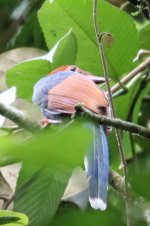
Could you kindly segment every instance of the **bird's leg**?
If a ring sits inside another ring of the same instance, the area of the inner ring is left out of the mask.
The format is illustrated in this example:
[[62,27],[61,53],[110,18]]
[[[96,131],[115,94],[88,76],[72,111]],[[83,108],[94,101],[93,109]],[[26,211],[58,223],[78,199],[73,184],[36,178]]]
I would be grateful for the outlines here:
[[60,120],[48,119],[46,118],[42,120],[42,128],[44,128],[51,125],[52,124],[60,124],[63,122]]

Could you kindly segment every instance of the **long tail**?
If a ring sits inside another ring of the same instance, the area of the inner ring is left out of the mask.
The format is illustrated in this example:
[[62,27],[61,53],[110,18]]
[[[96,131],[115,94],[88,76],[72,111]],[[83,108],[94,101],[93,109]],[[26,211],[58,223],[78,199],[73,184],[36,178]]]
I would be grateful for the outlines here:
[[92,208],[96,209],[105,210],[107,206],[107,195],[108,185],[109,165],[109,160],[108,147],[107,138],[104,129],[104,127],[100,125],[94,125],[94,148],[92,148],[85,158],[85,167],[87,174],[89,177],[89,200],[92,207]]

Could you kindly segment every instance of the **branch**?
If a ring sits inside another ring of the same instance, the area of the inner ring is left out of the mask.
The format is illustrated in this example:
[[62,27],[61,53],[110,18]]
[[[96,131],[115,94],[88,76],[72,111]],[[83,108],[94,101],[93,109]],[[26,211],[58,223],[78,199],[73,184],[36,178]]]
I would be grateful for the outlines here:
[[[100,115],[95,114],[90,111],[81,105],[77,105],[75,108],[77,112],[77,115],[84,115],[89,121],[93,120],[100,123],[104,125],[106,125],[121,129],[140,136],[150,139],[150,129],[145,128],[147,127],[140,126],[136,124],[122,120],[118,118],[112,118]],[[0,103],[0,114],[9,119],[15,123],[20,127],[25,129],[33,133],[34,133],[40,130],[41,128],[40,124],[37,123],[34,119],[30,117],[26,114],[19,110],[11,106],[5,106],[4,104]]]
[[118,173],[113,170],[110,169],[109,174],[109,184],[117,191],[123,194],[125,193],[125,181],[123,177],[118,174]]
[[85,116],[89,121],[94,120],[95,122],[99,122],[101,124],[110,126],[121,129],[122,130],[129,131],[127,132],[133,133],[137,135],[142,136],[142,137],[150,139],[150,129],[146,128],[147,127],[140,126],[136,124],[122,120],[118,118],[112,118],[101,115],[98,115],[93,113],[81,105],[78,105],[76,106],[77,114]]
[[[90,111],[81,105],[77,105],[75,108],[77,112],[77,115],[82,115],[88,119],[89,121],[93,120],[100,123],[104,125],[106,125],[121,129],[140,136],[150,139],[150,129],[145,128],[147,127],[140,126],[136,124],[125,121],[118,118],[112,118],[100,115],[95,114]],[[0,103],[0,114],[9,119],[15,123],[19,125],[18,126],[27,130],[33,133],[34,133],[40,130],[41,128],[40,124],[37,123],[34,119],[30,117],[26,114],[19,110],[11,106],[5,106],[4,104]]]
[[41,128],[41,127],[34,119],[30,117],[26,114],[19,110],[18,110],[15,108],[11,106],[7,106],[1,103],[0,104],[0,115],[1,115],[9,119],[15,123],[22,128],[23,128],[33,133],[34,133],[40,130]]
[[116,84],[111,88],[111,92],[114,93],[120,88],[120,84],[124,84],[132,79],[132,78],[145,69],[150,66],[150,57],[148,58],[134,69],[128,74],[123,78]]

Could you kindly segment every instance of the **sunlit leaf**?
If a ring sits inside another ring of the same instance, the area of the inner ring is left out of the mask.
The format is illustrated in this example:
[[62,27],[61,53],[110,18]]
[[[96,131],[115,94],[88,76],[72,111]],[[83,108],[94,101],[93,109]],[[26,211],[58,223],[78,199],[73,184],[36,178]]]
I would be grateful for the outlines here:
[[[39,19],[42,29],[44,33],[45,39],[48,46],[50,49],[59,39],[59,38],[71,28],[76,37],[78,45],[77,46],[77,50],[76,59],[75,63],[82,68],[90,71],[97,74],[103,73],[102,68],[99,62],[100,58],[95,34],[94,30],[92,8],[92,1],[87,0],[83,1],[78,0],[76,1],[72,0],[68,1],[57,0],[53,1],[46,0],[42,8],[39,12]],[[108,32],[114,37],[115,43],[112,48],[106,49],[106,55],[107,63],[109,67],[109,74],[115,79],[116,79],[133,68],[134,64],[131,63],[138,51],[138,33],[133,22],[132,18],[118,8],[113,6],[105,1],[98,1],[98,9],[97,13],[98,23],[100,27],[100,32]]]
[[28,224],[28,217],[24,214],[16,212],[3,210],[0,210],[0,225],[9,226],[27,226]]

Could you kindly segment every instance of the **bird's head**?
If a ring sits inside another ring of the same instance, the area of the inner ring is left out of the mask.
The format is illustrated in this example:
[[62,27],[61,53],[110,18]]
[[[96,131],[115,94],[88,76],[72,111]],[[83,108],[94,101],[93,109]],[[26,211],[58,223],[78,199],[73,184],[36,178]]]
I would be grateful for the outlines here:
[[71,73],[80,74],[87,76],[89,79],[98,84],[101,83],[105,83],[105,78],[100,76],[96,76],[88,72],[81,69],[75,65],[64,65],[66,66],[62,66],[52,71],[49,75],[53,75],[60,72],[65,71],[70,71]]

